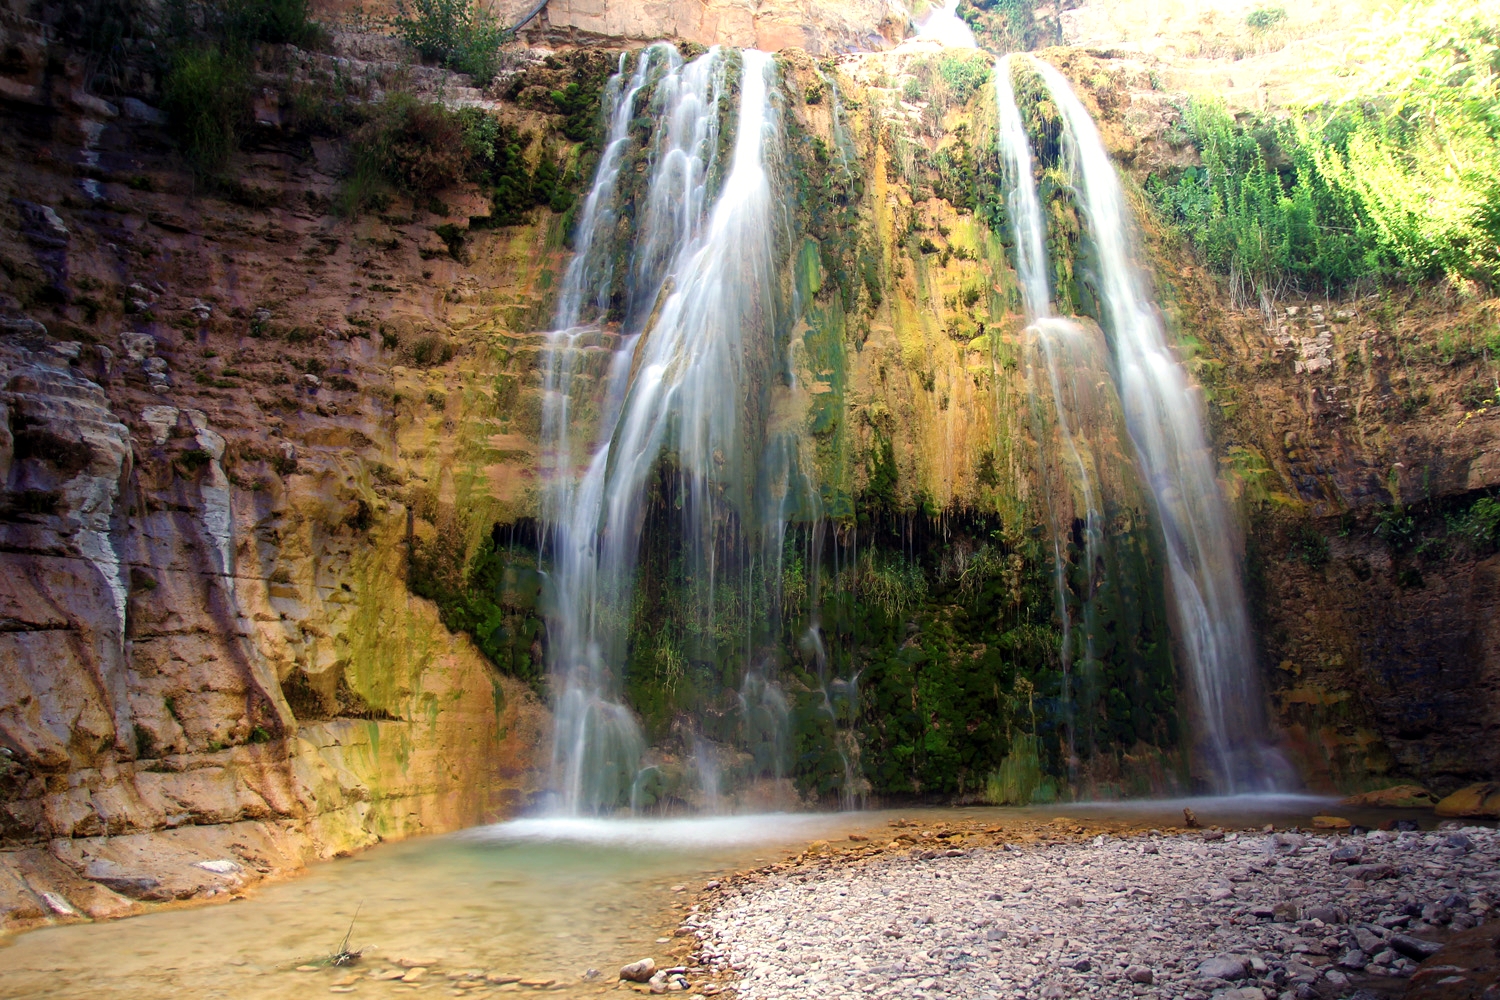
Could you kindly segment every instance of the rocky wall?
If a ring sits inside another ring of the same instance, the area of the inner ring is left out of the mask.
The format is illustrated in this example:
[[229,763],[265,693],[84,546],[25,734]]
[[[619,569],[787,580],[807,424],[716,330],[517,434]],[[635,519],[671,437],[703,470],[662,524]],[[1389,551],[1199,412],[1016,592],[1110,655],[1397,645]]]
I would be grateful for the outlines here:
[[[196,178],[169,147],[157,109],[135,98],[108,101],[84,93],[81,62],[58,58],[41,23],[9,15],[1,156],[0,313],[0,475],[0,800],[0,923],[7,927],[128,912],[156,902],[232,892],[257,879],[387,839],[448,830],[514,813],[536,793],[549,717],[534,688],[502,672],[407,588],[409,550],[456,499],[512,511],[528,505],[532,443],[510,421],[529,406],[503,379],[508,357],[535,363],[528,339],[559,257],[555,217],[543,209],[539,225],[459,237],[489,200],[463,188],[422,209],[404,203],[351,221],[332,212],[343,161],[331,142],[281,125],[284,92],[265,91],[261,118],[229,185]],[[374,80],[389,68],[355,61],[345,67]],[[436,230],[467,246],[462,266]]]

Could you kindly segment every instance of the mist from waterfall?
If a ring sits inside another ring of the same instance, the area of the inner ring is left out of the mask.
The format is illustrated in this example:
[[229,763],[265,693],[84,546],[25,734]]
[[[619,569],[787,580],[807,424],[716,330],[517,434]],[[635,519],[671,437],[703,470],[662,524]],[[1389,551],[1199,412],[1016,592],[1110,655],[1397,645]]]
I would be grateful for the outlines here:
[[[759,364],[772,354],[777,310],[776,240],[784,223],[771,172],[780,155],[771,56],[747,49],[737,59],[717,47],[686,64],[670,44],[644,49],[628,76],[626,61],[609,85],[609,139],[576,230],[577,253],[566,275],[548,355],[543,437],[553,465],[543,513],[548,574],[549,665],[555,692],[554,781],[561,811],[573,814],[606,813],[637,799],[645,737],[621,693],[634,586],[651,485],[658,472],[672,477],[694,606],[701,617],[713,615],[728,510],[764,533],[764,550],[778,560],[796,461],[795,448],[773,436],[761,455],[752,451],[763,436],[746,425]],[[632,151],[632,124],[643,113],[653,121],[646,188],[634,201],[635,234],[627,249],[613,241],[621,205],[620,174]],[[739,98],[729,162],[720,163],[721,120],[737,62]],[[718,797],[717,765],[708,746],[694,735],[699,783],[710,800]],[[760,677],[753,685],[757,720],[785,703],[772,682]],[[597,414],[573,414],[574,401],[593,378],[604,381]],[[590,424],[599,428],[593,441],[576,440]],[[622,258],[629,274],[615,273]]]
[[1290,770],[1265,740],[1267,731],[1232,520],[1218,482],[1198,396],[1168,344],[1165,332],[1148,298],[1146,275],[1136,256],[1136,239],[1121,183],[1091,117],[1059,70],[1041,61],[1032,60],[1062,117],[1064,152],[1097,259],[1098,294],[1118,392],[1141,475],[1153,500],[1166,549],[1168,587],[1180,649],[1186,659],[1195,698],[1196,748],[1215,790],[1224,794],[1284,787]]

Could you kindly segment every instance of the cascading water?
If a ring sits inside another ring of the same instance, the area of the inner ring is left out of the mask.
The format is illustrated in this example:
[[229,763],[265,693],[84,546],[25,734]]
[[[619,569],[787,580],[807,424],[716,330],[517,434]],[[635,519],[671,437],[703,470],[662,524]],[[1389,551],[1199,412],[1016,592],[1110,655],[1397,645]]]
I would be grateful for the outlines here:
[[[549,653],[556,694],[553,766],[564,812],[606,813],[637,797],[644,737],[621,692],[626,636],[650,483],[665,460],[674,477],[688,577],[700,618],[713,616],[726,521],[763,509],[764,551],[779,553],[795,459],[784,440],[772,437],[761,455],[749,451],[764,436],[746,425],[760,372],[757,361],[773,354],[777,305],[776,242],[782,207],[773,194],[771,170],[779,155],[770,55],[750,50],[740,54],[739,103],[729,164],[719,164],[720,114],[734,60],[717,47],[686,65],[670,45],[645,49],[628,80],[623,66],[612,83],[609,141],[577,229],[578,250],[562,291],[556,332],[550,337],[544,436],[555,466],[544,509],[549,563]],[[635,236],[628,249],[615,242],[621,167],[631,150],[630,127],[648,86],[654,130],[647,191],[635,203]],[[590,421],[574,417],[572,402],[592,378],[604,381],[592,454],[580,470],[573,460],[574,439]],[[717,798],[716,762],[701,740],[694,753],[706,795]],[[784,703],[763,679],[756,685],[758,718]],[[623,320],[618,333],[608,333],[599,323],[612,311]],[[612,261],[629,249],[629,275],[618,275]]]
[[957,14],[958,0],[945,0],[943,7],[935,7],[918,28],[917,38],[934,40],[948,48],[977,48],[977,42],[971,28]]
[[[1077,381],[1090,375],[1085,360],[1093,353],[1087,332],[1076,322],[1055,316],[1047,275],[1046,228],[1035,180],[1030,144],[1014,91],[1011,56],[1004,56],[996,62],[995,73],[999,143],[1003,165],[1008,209],[1016,245],[1016,267],[1027,321],[1028,381],[1034,388],[1039,380],[1035,369],[1040,367],[1052,405],[1054,433],[1064,466],[1059,472],[1072,481],[1061,486],[1073,495],[1069,508],[1082,510],[1080,529],[1087,582],[1083,592],[1083,657],[1086,663],[1093,660],[1095,574],[1103,541],[1103,520],[1095,478],[1075,436],[1073,414],[1080,411],[1085,390]],[[1075,649],[1074,616],[1068,602],[1067,557],[1063,548],[1069,532],[1059,515],[1060,502],[1047,503],[1051,526],[1056,609],[1062,632],[1060,645],[1064,703],[1072,708],[1072,669],[1080,652]],[[1076,765],[1076,723],[1070,720],[1066,730],[1070,766]],[[1050,488],[1051,473],[1045,446],[1041,450],[1042,480]],[[1039,443],[1047,436],[1040,427],[1036,428]]]
[[1232,524],[1218,484],[1195,390],[1168,346],[1163,329],[1147,297],[1144,275],[1134,256],[1134,237],[1122,187],[1093,121],[1060,71],[1037,60],[1035,66],[1063,118],[1064,144],[1097,258],[1098,294],[1126,424],[1142,476],[1154,501],[1167,553],[1169,587],[1180,644],[1190,669],[1196,702],[1199,748],[1217,792],[1268,790],[1285,782],[1288,768],[1264,741],[1266,730]]

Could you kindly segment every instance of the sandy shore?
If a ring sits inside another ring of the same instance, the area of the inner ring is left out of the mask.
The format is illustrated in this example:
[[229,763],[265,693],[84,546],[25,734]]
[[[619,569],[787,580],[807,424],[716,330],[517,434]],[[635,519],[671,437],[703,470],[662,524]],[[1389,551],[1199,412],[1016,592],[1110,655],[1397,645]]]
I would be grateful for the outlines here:
[[[746,1000],[819,997],[1010,998],[1134,997],[1242,1000],[1399,995],[1423,980],[1438,944],[1493,917],[1500,906],[1500,834],[1484,828],[1358,835],[1204,831],[1094,832],[1072,821],[1024,832],[893,827],[890,842],[817,843],[789,865],[770,866],[710,888],[685,926],[701,940],[698,964]],[[1441,979],[1446,987],[1475,986],[1453,996],[1500,996],[1500,989],[1455,967]]]

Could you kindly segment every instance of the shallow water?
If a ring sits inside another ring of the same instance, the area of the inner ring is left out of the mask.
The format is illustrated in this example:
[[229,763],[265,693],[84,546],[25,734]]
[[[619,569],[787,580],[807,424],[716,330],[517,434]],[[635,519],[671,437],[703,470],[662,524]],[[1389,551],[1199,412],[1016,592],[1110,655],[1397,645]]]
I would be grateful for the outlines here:
[[[1060,816],[1146,828],[1180,824],[1184,805],[1192,807],[1203,825],[1307,825],[1312,815],[1331,810],[1332,800],[1303,796],[1243,796],[1234,798],[1087,804],[1020,809],[972,808],[647,820],[523,819],[446,836],[378,847],[351,858],[315,865],[303,876],[259,889],[233,903],[167,909],[121,921],[48,928],[18,936],[0,951],[0,997],[287,998],[326,995],[340,971],[296,972],[296,966],[324,959],[337,948],[358,907],[351,947],[365,949],[361,971],[369,972],[403,956],[437,958],[440,970],[477,968],[496,973],[559,981],[553,996],[592,996],[612,986],[619,965],[650,954],[659,959],[691,896],[708,877],[780,859],[815,839],[834,839],[882,828],[895,816],[925,822],[976,822],[999,826]],[[354,995],[392,996],[413,987],[361,981]],[[1337,809],[1358,823],[1390,818],[1393,812],[1357,816]],[[605,975],[587,984],[579,976],[592,967]],[[447,995],[446,982],[429,982],[433,995]]]

